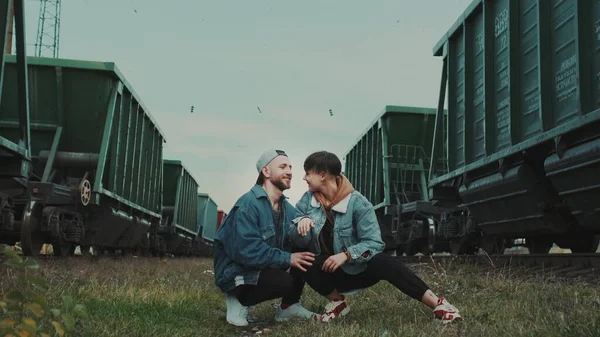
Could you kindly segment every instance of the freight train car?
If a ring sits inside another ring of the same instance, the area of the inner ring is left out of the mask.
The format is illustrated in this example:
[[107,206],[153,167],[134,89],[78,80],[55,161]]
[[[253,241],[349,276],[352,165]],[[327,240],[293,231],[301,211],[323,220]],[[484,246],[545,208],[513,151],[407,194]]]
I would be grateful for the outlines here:
[[[13,195],[11,204],[3,211],[13,216],[4,218],[2,226],[15,241],[22,241],[23,250],[29,254],[36,254],[44,243],[52,243],[55,254],[67,255],[72,253],[76,245],[82,245],[82,252],[92,245],[97,249],[130,250],[141,246],[151,226],[157,227],[161,217],[162,193],[162,147],[164,136],[137,95],[114,64],[108,63],[42,58],[28,58],[28,76],[31,146],[31,172],[25,193]],[[0,132],[7,139],[17,139],[20,124],[17,111],[18,102],[14,84],[17,74],[14,57],[7,56],[0,108]],[[5,219],[20,219],[25,214],[24,223],[9,221]]]
[[[4,243],[13,244],[20,241],[25,255],[37,255],[44,243],[52,243],[55,255],[71,255],[78,244],[84,253],[92,246],[99,250],[132,250],[144,245],[151,228],[157,228],[161,219],[162,197],[162,158],[164,137],[141,100],[116,66],[112,63],[26,57],[24,48],[18,48],[16,57],[12,55],[2,55],[2,88],[0,106],[0,235]],[[15,1],[15,16],[18,32],[23,25],[22,1]],[[24,37],[17,34],[17,45],[24,45]],[[5,20],[0,25],[6,27]]]
[[162,222],[156,234],[156,241],[160,242],[159,250],[152,253],[157,254],[161,254],[168,253],[174,255],[184,255],[188,256],[198,253],[201,242],[198,231],[197,224],[200,214],[197,205],[198,183],[181,161],[175,160],[163,160],[163,193]]
[[[436,240],[430,239],[436,231],[434,217],[440,215],[440,211],[429,202],[428,191],[428,178],[436,111],[432,108],[397,106],[386,106],[379,115],[344,157],[345,165],[345,173],[356,189],[374,205],[387,250],[411,254],[418,252],[427,252],[445,247],[450,243],[452,236],[441,237]],[[444,162],[439,162],[438,170],[447,170]]]
[[[448,112],[446,117],[438,107],[429,187],[431,200],[458,205],[469,211],[466,217],[474,225],[471,232],[480,232],[471,241],[490,253],[501,253],[515,238],[524,238],[531,252],[547,252],[553,243],[576,252],[596,252],[594,236],[600,233],[600,39],[597,29],[600,18],[600,2],[587,0],[487,0],[473,2],[434,48],[434,55],[443,59],[442,79],[439,106],[443,107],[447,87]],[[443,158],[444,143],[447,147],[448,172],[437,170],[438,158]]]
[[223,221],[227,216],[227,212],[226,214],[224,210],[219,210],[218,212],[217,219],[217,223],[215,232],[217,231]]
[[218,208],[215,202],[208,194],[204,193],[198,193],[197,197],[198,213],[198,228],[202,228],[200,232],[203,239],[208,242],[212,243],[216,234],[218,212]]

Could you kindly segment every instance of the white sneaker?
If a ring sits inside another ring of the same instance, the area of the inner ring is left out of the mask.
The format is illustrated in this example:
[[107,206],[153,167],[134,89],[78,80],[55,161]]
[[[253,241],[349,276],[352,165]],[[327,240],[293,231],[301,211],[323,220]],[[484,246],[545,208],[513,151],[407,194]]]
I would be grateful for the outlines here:
[[249,324],[247,320],[248,312],[248,307],[243,306],[236,297],[228,295],[226,301],[227,309],[227,313],[226,318],[228,323],[237,326],[246,326]]
[[305,308],[299,303],[296,303],[285,309],[281,309],[281,305],[277,305],[275,319],[277,322],[281,322],[286,321],[292,318],[296,318],[304,320],[314,319],[317,320],[319,316],[318,314],[311,312]]

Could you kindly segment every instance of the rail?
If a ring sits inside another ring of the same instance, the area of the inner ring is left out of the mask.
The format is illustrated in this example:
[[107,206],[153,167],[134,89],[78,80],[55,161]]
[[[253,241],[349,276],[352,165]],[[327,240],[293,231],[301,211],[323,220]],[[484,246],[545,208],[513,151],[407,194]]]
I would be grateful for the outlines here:
[[513,274],[527,277],[543,275],[547,277],[570,279],[577,279],[583,281],[599,282],[600,274],[600,253],[575,253],[567,254],[558,253],[554,254],[514,254],[490,255],[484,254],[459,256],[461,255],[401,256],[395,257],[409,266],[416,267],[422,265],[439,264],[440,266],[459,265],[475,265],[483,272],[491,270],[505,270],[509,267]]

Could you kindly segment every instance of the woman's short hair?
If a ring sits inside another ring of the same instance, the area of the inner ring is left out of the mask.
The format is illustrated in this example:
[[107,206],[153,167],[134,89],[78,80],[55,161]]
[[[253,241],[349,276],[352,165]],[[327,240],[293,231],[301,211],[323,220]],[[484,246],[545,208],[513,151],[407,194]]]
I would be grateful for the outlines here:
[[330,152],[324,151],[319,151],[311,154],[305,159],[304,164],[304,170],[307,172],[313,170],[319,173],[326,172],[332,175],[337,176],[341,174],[342,166],[341,162],[338,157],[334,154]]

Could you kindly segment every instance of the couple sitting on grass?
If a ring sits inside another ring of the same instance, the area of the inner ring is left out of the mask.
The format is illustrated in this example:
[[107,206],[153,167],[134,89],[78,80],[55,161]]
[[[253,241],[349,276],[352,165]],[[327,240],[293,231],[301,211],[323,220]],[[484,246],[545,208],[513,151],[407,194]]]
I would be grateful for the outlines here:
[[[358,192],[341,172],[341,163],[336,155],[323,151],[311,154],[304,162],[305,180],[309,188],[294,208],[282,193],[291,187],[292,168],[285,152],[278,150],[269,150],[261,155],[256,165],[259,176],[251,190],[239,198],[217,231],[213,249],[216,285],[226,294],[227,322],[237,326],[248,326],[248,308],[264,301],[283,298],[276,310],[275,320],[279,322],[294,318],[327,322],[347,314],[350,309],[344,295],[373,286],[381,280],[386,280],[408,296],[422,302],[433,310],[434,317],[445,324],[461,317],[458,310],[443,297],[438,298],[420,278],[395,258],[383,252],[384,247],[373,205]],[[322,315],[311,312],[299,303],[305,283],[328,300]]]

